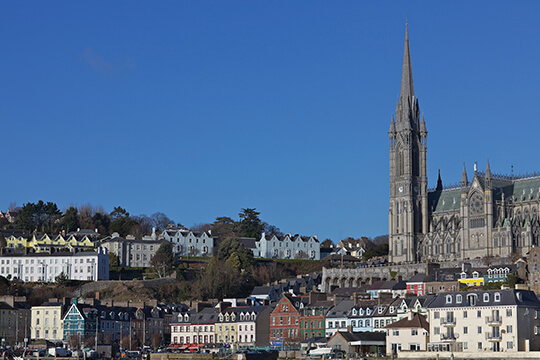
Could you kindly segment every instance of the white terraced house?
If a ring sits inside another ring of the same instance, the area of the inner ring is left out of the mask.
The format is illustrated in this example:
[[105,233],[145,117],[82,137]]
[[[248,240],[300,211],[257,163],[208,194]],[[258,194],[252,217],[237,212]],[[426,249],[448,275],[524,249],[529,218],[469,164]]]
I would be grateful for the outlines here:
[[304,236],[287,234],[282,236],[267,236],[264,232],[260,239],[255,242],[254,256],[260,258],[298,259],[303,259],[320,260],[320,244],[317,238],[317,235],[311,236]]
[[484,291],[441,293],[428,305],[430,342],[427,347],[429,351],[477,352],[481,351],[508,352],[540,350],[540,340],[538,336],[540,332],[540,302],[533,291],[508,289]]

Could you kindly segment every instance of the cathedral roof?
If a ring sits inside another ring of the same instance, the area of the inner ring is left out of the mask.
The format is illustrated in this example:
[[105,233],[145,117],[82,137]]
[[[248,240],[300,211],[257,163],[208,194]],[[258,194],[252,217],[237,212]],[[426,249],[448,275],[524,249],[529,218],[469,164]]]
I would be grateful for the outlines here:
[[430,192],[428,194],[428,204],[430,211],[435,212],[455,211],[460,209],[460,205],[461,197],[460,188],[456,188],[454,189],[446,190]]

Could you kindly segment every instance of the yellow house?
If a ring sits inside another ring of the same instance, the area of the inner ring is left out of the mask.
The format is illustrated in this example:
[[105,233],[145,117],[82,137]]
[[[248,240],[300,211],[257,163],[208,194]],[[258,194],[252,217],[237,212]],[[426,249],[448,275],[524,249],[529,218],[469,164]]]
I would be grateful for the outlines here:
[[458,279],[459,283],[467,285],[468,287],[483,286],[484,284],[484,278],[483,274],[479,271],[478,270],[474,270],[470,272],[467,272],[464,271],[460,273],[460,279]]
[[10,234],[9,236],[5,236],[7,247],[7,248],[12,249],[23,249],[28,246],[28,237],[21,233],[19,234]]
[[72,252],[74,248],[85,249],[95,249],[95,244],[88,236],[72,235],[68,237],[63,236],[62,234],[58,234],[53,240],[47,233],[42,235],[34,235],[28,245],[28,247],[32,247],[36,253],[43,252],[50,252],[52,248],[59,250],[66,249]]
[[40,306],[33,306],[31,309],[31,339],[43,339],[51,341],[63,341],[63,326],[62,317],[68,307],[65,301],[58,300],[45,303]]

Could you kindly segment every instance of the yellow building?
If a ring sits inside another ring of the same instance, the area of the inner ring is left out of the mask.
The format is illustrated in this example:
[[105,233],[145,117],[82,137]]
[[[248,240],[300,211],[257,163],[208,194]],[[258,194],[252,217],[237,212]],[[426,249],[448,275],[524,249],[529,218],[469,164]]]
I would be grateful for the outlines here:
[[69,304],[61,301],[46,302],[40,306],[33,306],[31,310],[31,339],[43,339],[51,341],[63,341],[63,328],[62,317]]

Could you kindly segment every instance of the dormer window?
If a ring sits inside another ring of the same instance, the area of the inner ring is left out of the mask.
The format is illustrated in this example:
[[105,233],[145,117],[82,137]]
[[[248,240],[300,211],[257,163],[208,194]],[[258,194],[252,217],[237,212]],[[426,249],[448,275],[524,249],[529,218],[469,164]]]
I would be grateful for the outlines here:
[[476,306],[476,302],[477,298],[476,294],[469,294],[468,296],[467,294],[467,299],[469,303],[470,306]]
[[460,274],[461,278],[462,279],[466,279],[466,273],[462,273]]
[[363,308],[359,309],[359,315],[363,315],[364,314],[364,310],[362,309]]
[[517,299],[520,301],[522,301],[522,294],[521,292],[517,292],[516,295]]
[[501,298],[501,294],[499,293],[495,293],[494,297],[494,301],[496,302],[500,302]]
[[461,303],[462,301],[462,296],[463,295],[459,294],[457,295],[456,296],[456,303]]
[[473,277],[476,278],[478,278],[479,274],[477,271],[474,271],[473,273]]
[[447,295],[446,298],[446,304],[448,304],[452,303],[452,297],[451,295]]
[[483,301],[485,302],[489,302],[489,295],[488,293],[484,293],[483,297]]
[[352,309],[352,314],[353,316],[357,315],[357,313],[356,309]]
[[394,306],[391,306],[390,308],[390,312],[393,313],[394,313],[395,309]]

